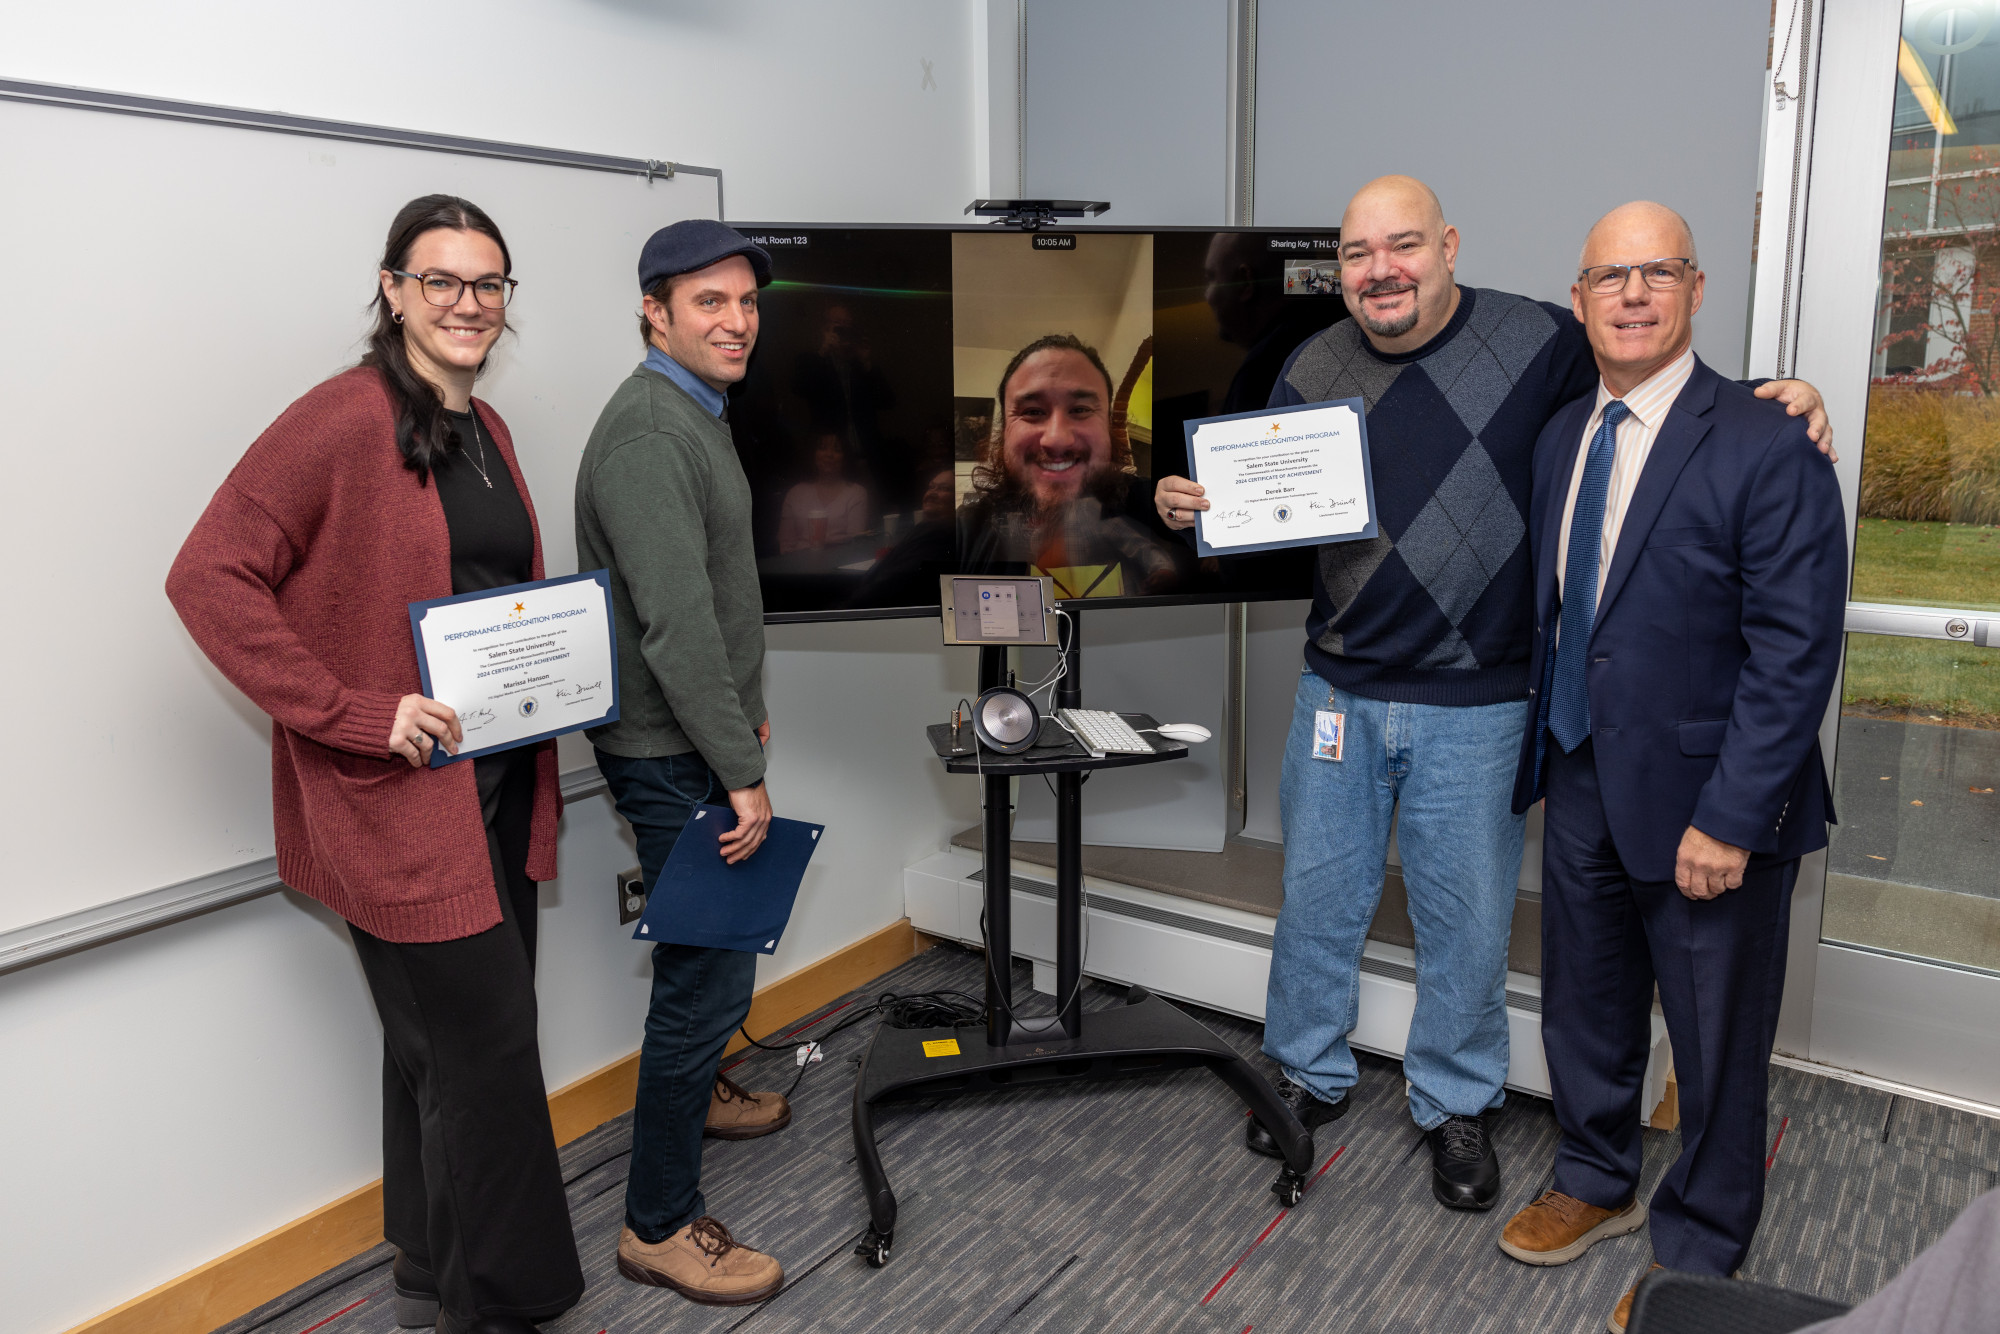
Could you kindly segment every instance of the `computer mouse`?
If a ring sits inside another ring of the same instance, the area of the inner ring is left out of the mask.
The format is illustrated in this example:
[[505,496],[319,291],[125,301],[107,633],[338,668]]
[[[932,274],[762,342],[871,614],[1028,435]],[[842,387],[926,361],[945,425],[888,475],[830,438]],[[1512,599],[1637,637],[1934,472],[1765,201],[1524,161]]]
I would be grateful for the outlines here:
[[1209,729],[1198,724],[1186,723],[1160,724],[1155,730],[1158,734],[1171,740],[1192,744],[1210,741],[1212,734]]

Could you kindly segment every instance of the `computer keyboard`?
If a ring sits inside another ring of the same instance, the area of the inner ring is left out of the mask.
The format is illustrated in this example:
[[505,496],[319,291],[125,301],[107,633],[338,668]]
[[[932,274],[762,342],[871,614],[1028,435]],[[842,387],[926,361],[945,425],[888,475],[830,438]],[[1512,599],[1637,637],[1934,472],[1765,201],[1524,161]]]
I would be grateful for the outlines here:
[[1095,754],[1112,753],[1151,753],[1155,749],[1143,738],[1117,713],[1099,710],[1061,709],[1057,715],[1084,747]]

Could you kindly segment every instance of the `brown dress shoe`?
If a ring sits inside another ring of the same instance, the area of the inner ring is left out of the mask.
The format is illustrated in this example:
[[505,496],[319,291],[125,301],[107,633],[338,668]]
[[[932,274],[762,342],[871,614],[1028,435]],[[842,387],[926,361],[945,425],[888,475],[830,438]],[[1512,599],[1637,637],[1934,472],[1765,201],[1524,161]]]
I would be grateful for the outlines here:
[[730,1140],[750,1139],[773,1133],[786,1127],[791,1119],[791,1110],[785,1096],[775,1092],[750,1092],[718,1073],[704,1127],[704,1136]]
[[1504,1253],[1522,1262],[1540,1266],[1562,1265],[1578,1258],[1598,1241],[1629,1234],[1644,1225],[1647,1215],[1645,1207],[1635,1198],[1620,1209],[1601,1208],[1550,1189],[1511,1218],[1497,1242]]
[[1625,1334],[1639,1283],[1652,1272],[1664,1268],[1659,1262],[1653,1262],[1649,1267],[1623,1296],[1615,1308],[1607,1323],[1608,1334]]
[[629,1227],[622,1230],[617,1253],[617,1267],[622,1276],[638,1284],[668,1288],[697,1303],[713,1305],[739,1305],[760,1302],[776,1294],[783,1285],[783,1270],[775,1258],[736,1242],[722,1223],[705,1215],[658,1244],[641,1241]]

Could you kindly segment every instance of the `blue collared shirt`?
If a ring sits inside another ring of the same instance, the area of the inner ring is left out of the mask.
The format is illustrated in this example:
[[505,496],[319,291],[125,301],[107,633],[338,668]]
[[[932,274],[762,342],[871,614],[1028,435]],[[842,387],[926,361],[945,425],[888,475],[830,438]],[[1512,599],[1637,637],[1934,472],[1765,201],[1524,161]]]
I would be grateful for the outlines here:
[[678,363],[656,346],[650,346],[643,365],[666,376],[686,392],[705,410],[721,419],[727,404],[727,396]]

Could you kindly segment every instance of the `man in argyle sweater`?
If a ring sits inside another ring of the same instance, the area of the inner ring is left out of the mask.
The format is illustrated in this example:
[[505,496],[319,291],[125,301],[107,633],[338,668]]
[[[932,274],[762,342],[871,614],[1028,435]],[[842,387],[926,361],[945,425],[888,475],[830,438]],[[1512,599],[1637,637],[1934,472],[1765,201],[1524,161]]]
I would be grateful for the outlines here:
[[[1353,316],[1310,338],[1292,354],[1269,401],[1276,408],[1359,396],[1365,405],[1379,537],[1320,546],[1307,642],[1280,784],[1286,863],[1268,990],[1264,1049],[1283,1069],[1280,1092],[1308,1131],[1342,1115],[1359,1070],[1346,1038],[1358,1019],[1360,958],[1382,888],[1392,818],[1415,938],[1416,1006],[1403,1060],[1411,1113],[1431,1147],[1434,1196],[1447,1207],[1487,1210],[1500,1194],[1500,1170],[1482,1114],[1500,1106],[1510,1058],[1504,981],[1525,824],[1511,809],[1516,760],[1530,713],[1531,571],[1526,537],[1534,442],[1558,407],[1596,388],[1597,370],[1582,326],[1567,308],[1452,281],[1459,238],[1427,185],[1393,175],[1364,185],[1343,213],[1340,246],[1343,297]],[[1208,505],[1196,483],[1169,476],[1156,487],[1156,507],[1169,526],[1185,530]],[[1757,390],[1810,417],[1813,438],[1826,447],[1830,436],[1812,386],[1787,380]],[[1278,1157],[1271,1134],[1253,1118],[1246,1132],[1252,1150]],[[1337,719],[1339,747],[1314,746],[1324,715]]]

